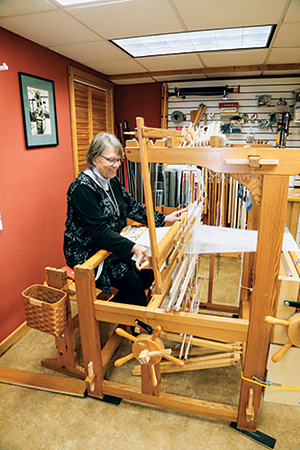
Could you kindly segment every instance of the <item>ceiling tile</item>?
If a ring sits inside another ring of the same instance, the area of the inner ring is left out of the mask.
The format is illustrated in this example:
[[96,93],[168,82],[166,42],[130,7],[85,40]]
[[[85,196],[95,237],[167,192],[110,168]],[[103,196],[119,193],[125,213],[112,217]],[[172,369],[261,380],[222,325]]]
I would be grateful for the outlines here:
[[279,47],[283,48],[288,47],[299,47],[300,41],[300,24],[298,23],[287,23],[281,25],[278,33],[274,42],[273,47]]
[[[173,71],[184,69],[203,68],[202,62],[206,67],[219,67],[225,71],[227,66],[234,66],[266,63],[271,64],[300,63],[300,0],[254,0],[242,2],[238,0],[212,0],[205,2],[197,0],[125,0],[82,7],[76,6],[60,7],[55,0],[0,0],[0,26],[63,55],[106,74],[146,73],[150,71]],[[190,30],[256,25],[278,23],[287,4],[289,5],[283,24],[278,28],[272,50],[263,49],[185,54],[133,59],[105,39],[110,38],[176,32]],[[224,73],[176,75],[154,77],[157,81],[190,80],[209,78],[223,78],[227,76],[245,76],[244,72]],[[124,79],[115,83],[122,84],[153,82],[153,77],[128,80]],[[261,72],[249,72],[250,77]],[[284,74],[284,71],[274,73]]]
[[105,38],[109,39],[143,35],[183,31],[179,21],[168,1],[169,0],[134,0],[126,2],[108,4],[86,7],[68,9],[68,12]]
[[103,40],[88,42],[84,43],[54,46],[49,47],[50,49],[59,53],[65,56],[87,65],[91,63],[96,60],[107,61],[127,60],[131,59],[129,56],[117,48],[113,45]]
[[204,66],[200,62],[197,54],[182,54],[178,55],[174,55],[156,57],[142,58],[138,58],[137,61],[141,64],[147,69],[152,71],[161,70],[174,70],[194,68],[199,68]]
[[197,0],[174,0],[176,6],[189,30],[194,30],[233,27],[269,24],[276,24],[281,16],[282,11],[285,6],[285,2],[281,0],[253,0],[249,1],[233,0],[219,1],[221,0],[210,0],[206,2]]
[[103,73],[107,75],[119,74],[132,73],[144,73],[147,71],[132,59],[123,60],[105,61],[100,60],[96,59],[93,63],[89,64],[89,68],[90,67]]
[[55,11],[45,12],[20,16],[16,16],[4,18],[0,18],[0,26],[1,26],[30,40],[44,46],[50,46],[68,44],[79,42],[84,42],[96,40],[98,36],[62,11],[57,10]]
[[283,49],[278,48],[272,49],[269,57],[266,63],[269,64],[281,64],[296,63],[300,63],[300,47],[297,48]]
[[238,65],[262,64],[266,58],[268,50],[266,49],[256,49],[254,50],[235,51],[223,52],[213,52],[201,53],[201,58],[207,67],[217,67]]
[[286,15],[284,19],[284,22],[300,22],[300,4],[299,0],[292,0],[292,1],[289,7]]
[[56,7],[52,5],[46,0],[28,0],[24,1],[16,0],[0,0],[0,17],[6,16],[10,16],[30,13],[37,12],[47,11],[57,9]]

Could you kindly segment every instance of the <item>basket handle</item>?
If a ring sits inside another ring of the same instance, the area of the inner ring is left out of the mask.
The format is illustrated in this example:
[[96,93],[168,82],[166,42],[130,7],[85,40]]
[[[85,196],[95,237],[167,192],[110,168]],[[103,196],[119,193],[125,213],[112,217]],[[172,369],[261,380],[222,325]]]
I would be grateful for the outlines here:
[[29,302],[30,304],[35,306],[42,307],[42,301],[37,299],[35,299],[30,297],[29,300]]

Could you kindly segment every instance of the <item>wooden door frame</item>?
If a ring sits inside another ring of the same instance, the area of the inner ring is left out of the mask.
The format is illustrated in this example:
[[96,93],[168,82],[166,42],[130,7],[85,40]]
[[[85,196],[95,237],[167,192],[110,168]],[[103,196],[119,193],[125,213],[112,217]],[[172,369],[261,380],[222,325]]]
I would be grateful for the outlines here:
[[106,92],[106,102],[107,106],[106,115],[106,131],[109,133],[114,133],[114,115],[113,92],[114,85],[106,80],[70,66],[68,66],[69,91],[70,103],[71,126],[72,140],[73,154],[74,174],[75,178],[79,173],[78,154],[77,131],[76,123],[75,92],[74,83],[77,82],[92,88],[103,90]]

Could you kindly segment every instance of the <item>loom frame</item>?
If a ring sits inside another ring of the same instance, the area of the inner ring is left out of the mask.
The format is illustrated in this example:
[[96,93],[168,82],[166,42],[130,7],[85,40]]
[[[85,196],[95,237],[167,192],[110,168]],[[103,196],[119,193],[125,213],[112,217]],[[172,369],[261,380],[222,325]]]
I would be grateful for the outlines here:
[[[107,257],[107,251],[101,250],[84,263],[75,267],[76,294],[85,373],[88,378],[88,395],[101,399],[108,395],[171,409],[237,422],[238,429],[253,430],[257,428],[262,388],[244,379],[251,379],[253,375],[259,379],[264,379],[270,339],[271,326],[264,321],[264,317],[273,314],[283,238],[287,200],[289,176],[300,172],[300,149],[272,149],[253,146],[251,149],[239,147],[229,148],[179,147],[181,132],[145,127],[143,118],[137,118],[136,141],[129,142],[126,148],[126,156],[130,161],[141,162],[151,247],[151,261],[155,278],[154,292],[147,307],[122,304],[97,299],[94,276],[94,269]],[[254,280],[249,318],[231,318],[181,312],[167,312],[159,308],[170,279],[170,273],[160,271],[163,255],[168,256],[169,244],[173,245],[172,236],[176,235],[176,225],[172,226],[167,239],[162,243],[157,244],[155,230],[149,170],[149,164],[158,162],[176,164],[192,164],[206,168],[215,172],[227,173],[244,184],[252,194],[256,212],[251,224],[258,229],[257,249],[254,267],[248,262],[243,275],[244,282]],[[141,390],[133,386],[114,382],[105,379],[105,369],[120,342],[120,337],[114,333],[102,350],[100,343],[99,321],[129,325],[133,325],[136,318],[154,327],[161,326],[165,332],[185,333],[210,339],[236,341],[242,342],[245,346],[243,369],[244,377],[241,381],[240,396],[238,407],[220,403],[216,403],[164,393],[149,387],[149,374],[142,370]],[[247,165],[225,163],[230,158],[237,160],[249,160]],[[277,160],[277,164],[259,165],[260,159],[267,160]],[[165,138],[167,143],[153,144],[149,137],[160,139]],[[92,361],[93,373],[91,379],[88,368]],[[251,398],[251,414],[249,414],[249,404]],[[251,158],[254,154],[256,158],[254,163]],[[254,271],[250,276],[250,265]]]

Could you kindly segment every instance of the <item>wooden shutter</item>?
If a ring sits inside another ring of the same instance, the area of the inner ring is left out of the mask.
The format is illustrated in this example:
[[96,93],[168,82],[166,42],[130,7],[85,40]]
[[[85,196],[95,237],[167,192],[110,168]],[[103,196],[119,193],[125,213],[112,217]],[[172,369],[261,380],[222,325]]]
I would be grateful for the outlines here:
[[85,157],[92,139],[97,133],[105,131],[110,133],[114,133],[113,104],[113,85],[105,80],[96,77],[69,66],[69,79],[70,101],[71,116],[74,170],[75,177],[83,170],[87,167]]

